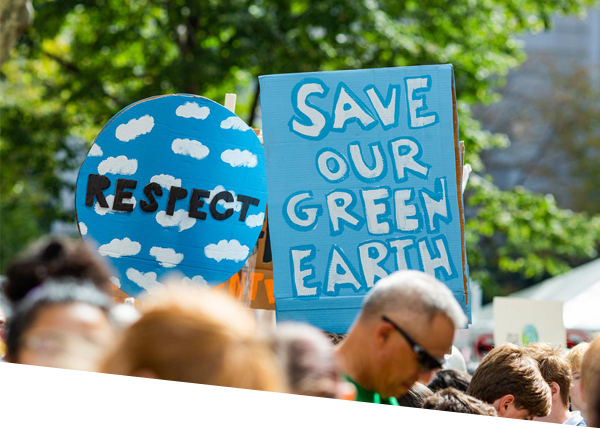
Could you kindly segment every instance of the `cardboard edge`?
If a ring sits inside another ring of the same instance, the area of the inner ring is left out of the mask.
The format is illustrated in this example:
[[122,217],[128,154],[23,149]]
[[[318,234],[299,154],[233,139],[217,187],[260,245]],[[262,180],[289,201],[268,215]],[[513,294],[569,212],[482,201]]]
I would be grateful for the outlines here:
[[[462,183],[462,171],[461,167],[462,161],[461,151],[459,139],[459,127],[457,107],[457,103],[455,83],[454,72],[452,67],[451,72],[452,98],[453,115],[454,137],[455,158],[456,166],[457,193],[461,233],[462,238],[461,243],[462,252],[461,252],[463,276],[463,281],[466,304],[468,307],[470,300],[468,286],[467,266],[466,255],[465,222],[463,196],[461,191]],[[471,315],[468,314],[470,324],[471,320]]]

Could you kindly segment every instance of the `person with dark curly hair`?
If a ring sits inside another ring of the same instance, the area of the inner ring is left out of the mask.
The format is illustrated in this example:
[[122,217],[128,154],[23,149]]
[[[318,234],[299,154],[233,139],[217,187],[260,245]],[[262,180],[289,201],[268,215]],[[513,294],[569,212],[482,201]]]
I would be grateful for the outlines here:
[[417,419],[417,428],[422,429],[492,429],[498,421],[496,411],[493,407],[458,390],[450,388],[439,391],[425,401]]
[[447,369],[445,370],[441,370],[437,372],[434,378],[427,386],[430,389],[435,393],[436,392],[446,388],[451,387],[466,393],[467,390],[472,377],[467,373],[452,369]]
[[416,382],[409,391],[397,398],[399,406],[409,407],[414,408],[422,408],[423,405],[428,398],[433,395],[433,392],[426,386],[418,382]]
[[[108,292],[110,288],[110,272],[100,257],[90,249],[82,240],[54,237],[48,237],[40,240],[32,245],[21,255],[12,260],[8,266],[6,273],[6,278],[2,285],[2,290],[13,308],[17,308],[20,302],[47,282],[65,281],[75,285],[84,285],[95,288],[102,292]],[[0,415],[4,414],[11,406],[11,395],[7,388],[6,375],[6,366],[1,366],[0,371]]]
[[5,297],[13,306],[18,304],[30,291],[48,280],[68,280],[74,282],[90,282],[103,292],[109,292],[111,283],[109,279],[111,273],[99,256],[89,249],[82,240],[74,240],[66,238],[50,237],[38,241],[28,248],[25,253],[12,261],[8,267],[5,280],[2,286]]

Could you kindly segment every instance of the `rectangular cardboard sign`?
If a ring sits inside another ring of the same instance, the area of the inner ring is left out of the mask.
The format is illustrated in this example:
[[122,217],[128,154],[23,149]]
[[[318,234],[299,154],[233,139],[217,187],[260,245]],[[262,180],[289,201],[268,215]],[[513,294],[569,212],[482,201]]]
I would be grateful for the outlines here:
[[255,257],[250,257],[246,264],[251,266],[249,270],[243,269],[238,272],[225,282],[215,287],[215,290],[222,290],[228,292],[230,296],[244,302],[248,302],[250,308],[254,309],[271,310],[275,310],[274,286],[271,249],[269,235],[268,219],[265,215],[265,219],[255,249],[256,253]]
[[415,269],[433,274],[450,288],[469,317],[468,274],[464,238],[464,220],[461,187],[463,161],[459,140],[452,65],[429,66],[260,76],[262,114],[269,206],[269,219],[277,320],[305,321],[329,332],[346,333],[360,308],[363,297],[378,279],[398,270]]
[[522,346],[535,342],[541,341],[552,344],[566,347],[567,334],[563,321],[563,302],[555,301],[541,301],[518,298],[495,297],[493,302],[494,320],[494,344],[499,345],[507,342]]

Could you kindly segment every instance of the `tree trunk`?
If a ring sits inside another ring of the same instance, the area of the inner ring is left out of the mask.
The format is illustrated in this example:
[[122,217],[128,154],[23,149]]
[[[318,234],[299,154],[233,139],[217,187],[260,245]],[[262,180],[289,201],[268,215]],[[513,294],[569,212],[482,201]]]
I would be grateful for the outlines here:
[[33,18],[33,7],[30,0],[3,0],[0,4],[0,65],[7,59],[10,51],[16,44],[21,34],[32,24]]

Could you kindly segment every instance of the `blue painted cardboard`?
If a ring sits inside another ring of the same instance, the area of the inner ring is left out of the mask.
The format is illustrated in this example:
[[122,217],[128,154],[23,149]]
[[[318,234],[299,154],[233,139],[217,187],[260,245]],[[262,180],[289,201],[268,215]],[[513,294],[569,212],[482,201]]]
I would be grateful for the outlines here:
[[346,333],[360,309],[363,297],[379,278],[399,269],[414,269],[432,273],[447,285],[468,315],[468,272],[464,239],[464,218],[460,185],[462,169],[452,65],[429,66],[260,76],[261,105],[266,163],[277,319],[304,321],[330,332]]
[[[88,154],[79,172],[76,194],[76,210],[81,235],[87,241],[95,243],[99,252],[117,270],[113,282],[126,293],[135,297],[145,291],[152,292],[163,287],[164,280],[171,274],[178,274],[186,282],[200,286],[215,286],[227,280],[242,267],[254,246],[262,227],[266,208],[266,178],[263,148],[255,133],[238,117],[216,102],[194,95],[177,94],[146,99],[124,108],[105,125]],[[102,182],[101,187],[108,183],[102,176],[111,184],[101,191],[108,207],[101,207],[100,197],[88,189],[90,178]],[[124,194],[117,192],[118,183],[129,185],[121,190]],[[170,214],[167,205],[172,196],[173,207]],[[136,181],[134,186],[122,179]]]

